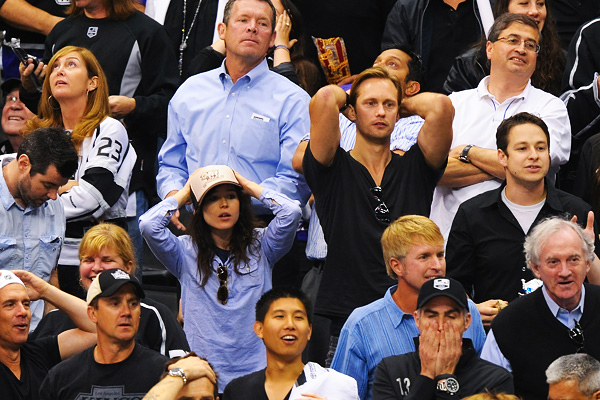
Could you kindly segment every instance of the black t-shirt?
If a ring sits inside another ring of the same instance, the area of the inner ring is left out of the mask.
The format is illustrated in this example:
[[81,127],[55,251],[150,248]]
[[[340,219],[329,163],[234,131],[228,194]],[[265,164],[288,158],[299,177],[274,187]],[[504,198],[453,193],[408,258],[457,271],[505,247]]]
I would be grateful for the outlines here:
[[[328,251],[316,305],[316,312],[333,319],[346,318],[357,307],[362,306],[382,297],[393,282],[387,275],[380,242],[381,236],[388,224],[379,220],[374,210],[379,204],[372,193],[372,188],[376,186],[368,170],[348,153],[339,147],[331,167],[325,167],[314,159],[309,144],[303,160],[304,175],[315,197],[315,205],[328,245]],[[417,144],[401,157],[394,153],[385,170],[381,184],[381,192],[378,196],[390,210],[389,220],[393,221],[402,215],[413,214],[429,216],[434,189],[444,170],[434,170],[426,162]]]
[[[140,325],[135,338],[137,343],[162,354],[169,357],[179,356],[183,355],[182,351],[186,353],[190,351],[189,345],[182,328],[177,321],[169,309],[164,305],[146,297],[141,303],[141,312]],[[57,335],[67,330],[77,328],[67,314],[62,311],[57,309],[52,311],[43,317],[34,331],[29,335],[29,339],[32,340]],[[172,354],[169,352],[177,352]]]
[[58,345],[57,338],[55,336],[33,341],[29,341],[21,347],[21,379],[17,379],[10,369],[0,362],[0,397],[3,399],[18,400],[37,400],[39,389],[50,368],[57,364],[61,361]]
[[456,57],[480,39],[480,28],[479,23],[473,11],[473,0],[468,0],[459,4],[456,10],[442,1],[430,1],[428,12],[432,12],[432,35],[430,47],[430,61],[426,67],[426,80],[425,89],[428,91],[443,92],[443,85],[450,69]]
[[[233,380],[226,386],[221,400],[244,400],[248,399],[257,400],[269,400],[265,390],[265,369],[258,371]],[[290,391],[283,400],[288,400],[291,393],[291,388]]]
[[160,380],[167,358],[156,352],[136,344],[135,348],[129,357],[121,362],[110,364],[102,364],[95,362],[94,353],[95,346],[66,360],[50,370],[40,389],[39,399],[67,400],[82,399],[92,400],[108,399],[135,400],[140,399]]

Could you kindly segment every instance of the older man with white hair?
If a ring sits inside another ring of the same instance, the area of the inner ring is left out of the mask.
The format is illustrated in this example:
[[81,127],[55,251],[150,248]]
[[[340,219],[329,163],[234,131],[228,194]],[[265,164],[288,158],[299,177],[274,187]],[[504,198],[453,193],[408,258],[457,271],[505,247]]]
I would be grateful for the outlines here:
[[600,362],[587,354],[573,354],[560,357],[551,364],[546,371],[546,376],[549,387],[548,400],[595,400],[600,399]]
[[526,239],[524,245],[527,263],[536,277],[542,280],[543,287],[514,301],[494,319],[482,352],[482,358],[502,366],[513,372],[516,394],[528,400],[547,400],[548,388],[544,374],[547,367],[557,358],[563,355],[581,352],[585,352],[597,358],[600,356],[600,343],[596,333],[600,328],[600,320],[596,316],[596,311],[600,305],[600,288],[583,282],[594,258],[594,243],[590,235],[574,222],[557,217],[551,217],[538,224]]

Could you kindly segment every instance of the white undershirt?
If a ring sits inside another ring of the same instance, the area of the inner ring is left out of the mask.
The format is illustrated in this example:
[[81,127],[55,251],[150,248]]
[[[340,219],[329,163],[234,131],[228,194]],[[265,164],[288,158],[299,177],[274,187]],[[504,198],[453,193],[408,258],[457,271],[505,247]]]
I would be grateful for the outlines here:
[[504,203],[509,209],[513,215],[519,223],[525,234],[527,234],[530,228],[543,206],[545,202],[545,198],[540,202],[536,204],[527,206],[517,204],[510,201],[506,196],[504,187],[501,193],[501,198]]

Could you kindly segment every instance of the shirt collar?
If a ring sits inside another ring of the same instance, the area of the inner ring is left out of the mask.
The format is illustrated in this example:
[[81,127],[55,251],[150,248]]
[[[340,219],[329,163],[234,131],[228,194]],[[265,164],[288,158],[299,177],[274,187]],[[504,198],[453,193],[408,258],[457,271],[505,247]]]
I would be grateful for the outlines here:
[[[264,58],[261,63],[256,66],[245,75],[238,79],[238,81],[236,82],[252,84],[252,82],[257,81],[259,77],[270,71],[268,65],[266,58]],[[232,84],[232,80],[227,71],[225,66],[226,58],[219,68],[219,78],[225,90],[227,87],[226,83]]]
[[[563,211],[563,208],[557,196],[557,190],[552,184],[548,182],[548,178],[546,176],[545,180],[546,196],[545,200],[548,205],[553,209],[559,211]],[[488,207],[502,202],[501,195],[502,191],[506,185],[506,181],[503,181],[498,189],[493,189],[495,194],[494,196],[489,196],[486,200],[481,203],[481,207]]]
[[397,284],[388,289],[384,297],[386,308],[394,326],[396,329],[403,321],[408,320],[413,318],[413,314],[406,313],[396,304],[391,295],[397,290]]
[[[559,313],[562,309],[563,314],[566,311],[559,306],[549,295],[545,287],[546,286],[542,286],[542,292],[545,300],[553,316],[559,319]],[[579,320],[582,315],[584,310],[585,290],[585,285],[582,285],[581,296],[580,300],[576,308],[569,312],[568,313],[572,315],[575,320]]]
[[[476,90],[478,94],[480,99],[488,98],[495,100],[495,96],[488,92],[488,87],[490,76],[488,75],[481,80]],[[511,101],[519,98],[523,99],[527,98],[532,89],[531,80],[529,80],[524,90],[519,94],[507,99],[503,102]]]
[[[17,205],[15,201],[8,188],[3,175],[3,172],[0,170],[0,200],[2,203],[3,207],[7,210],[14,205]],[[7,164],[14,159],[14,155],[8,155],[0,158],[0,169]]]

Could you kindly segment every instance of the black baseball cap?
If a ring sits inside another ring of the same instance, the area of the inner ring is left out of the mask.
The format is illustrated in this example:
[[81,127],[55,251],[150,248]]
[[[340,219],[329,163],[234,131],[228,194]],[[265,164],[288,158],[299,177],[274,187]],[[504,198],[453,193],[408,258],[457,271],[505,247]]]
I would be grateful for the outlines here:
[[437,278],[426,281],[422,286],[420,290],[417,302],[417,309],[421,308],[432,299],[439,296],[445,296],[450,298],[463,308],[468,310],[467,296],[461,283],[451,278]]
[[17,87],[18,89],[21,84],[21,80],[16,78],[11,78],[6,80],[0,85],[0,89],[2,92],[2,96],[4,97],[6,96]]
[[120,288],[126,284],[132,284],[134,287],[139,298],[144,298],[145,296],[143,289],[139,282],[135,277],[120,269],[115,268],[103,271],[100,275],[99,274],[89,287],[86,301],[89,306],[94,299],[102,297],[109,297],[116,293]]

